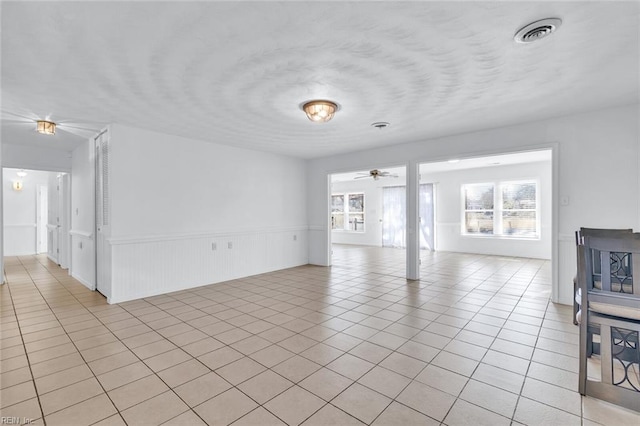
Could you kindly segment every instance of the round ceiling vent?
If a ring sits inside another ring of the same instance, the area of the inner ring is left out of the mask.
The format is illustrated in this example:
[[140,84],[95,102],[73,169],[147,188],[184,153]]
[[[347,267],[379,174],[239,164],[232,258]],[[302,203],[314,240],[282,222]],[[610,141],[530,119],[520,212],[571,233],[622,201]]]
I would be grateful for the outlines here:
[[533,22],[524,27],[517,32],[514,37],[514,40],[519,43],[530,43],[541,39],[549,35],[557,29],[562,24],[562,20],[558,18],[548,18]]
[[375,122],[370,125],[373,127],[379,129],[383,129],[391,125],[387,122]]

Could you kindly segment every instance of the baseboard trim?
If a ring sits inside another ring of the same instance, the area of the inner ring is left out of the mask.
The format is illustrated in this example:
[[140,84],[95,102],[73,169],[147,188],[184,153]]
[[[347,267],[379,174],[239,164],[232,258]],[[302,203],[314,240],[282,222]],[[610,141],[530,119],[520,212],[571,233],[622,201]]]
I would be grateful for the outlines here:
[[73,278],[80,282],[81,283],[90,290],[95,290],[94,286],[87,280],[76,274],[72,273],[71,274],[72,278]]

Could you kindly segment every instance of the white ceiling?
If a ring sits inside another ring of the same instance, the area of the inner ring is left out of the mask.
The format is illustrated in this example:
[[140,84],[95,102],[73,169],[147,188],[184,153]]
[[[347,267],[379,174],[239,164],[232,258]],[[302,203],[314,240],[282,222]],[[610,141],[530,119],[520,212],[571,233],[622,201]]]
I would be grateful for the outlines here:
[[[2,143],[40,145],[68,150],[106,123],[119,123],[224,144],[310,158],[500,126],[615,105],[639,102],[639,2],[280,2],[129,2],[2,2]],[[514,43],[512,36],[521,26],[546,17],[560,17],[564,23],[555,34],[529,46]],[[342,106],[331,123],[311,123],[298,106],[313,98],[329,98]],[[45,117],[64,122],[55,138],[34,134],[32,120]],[[392,126],[381,131],[370,126],[375,121],[389,121]]]

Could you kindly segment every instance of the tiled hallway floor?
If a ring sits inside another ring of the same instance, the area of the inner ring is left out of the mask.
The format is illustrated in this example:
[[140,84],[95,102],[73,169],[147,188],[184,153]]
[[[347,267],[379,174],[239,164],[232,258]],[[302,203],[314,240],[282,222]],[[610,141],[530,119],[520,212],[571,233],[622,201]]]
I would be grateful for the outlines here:
[[421,282],[408,282],[400,277],[405,269],[403,251],[336,246],[333,268],[306,266],[110,306],[100,294],[88,290],[43,256],[6,258],[7,285],[1,287],[1,415],[48,425],[230,424],[239,425],[349,425],[356,424],[391,425],[503,425],[516,424],[543,425],[640,425],[640,414],[577,394],[578,330],[571,322],[571,307],[550,304],[550,263],[538,260],[446,253],[423,253]]

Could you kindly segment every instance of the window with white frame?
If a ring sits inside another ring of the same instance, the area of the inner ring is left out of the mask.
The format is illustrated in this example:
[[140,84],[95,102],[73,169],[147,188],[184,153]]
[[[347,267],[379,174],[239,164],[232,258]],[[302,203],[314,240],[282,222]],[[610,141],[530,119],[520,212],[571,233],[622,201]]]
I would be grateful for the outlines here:
[[364,222],[365,218],[364,205],[364,193],[347,193],[345,194],[332,194],[331,201],[331,225],[333,230],[342,230],[358,232],[365,232]]
[[462,186],[463,205],[463,226],[462,233],[466,235],[499,236],[526,238],[536,238],[540,236],[538,192],[538,183],[534,181],[515,181],[511,182],[496,182],[472,184],[466,184]]

